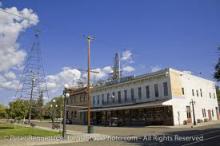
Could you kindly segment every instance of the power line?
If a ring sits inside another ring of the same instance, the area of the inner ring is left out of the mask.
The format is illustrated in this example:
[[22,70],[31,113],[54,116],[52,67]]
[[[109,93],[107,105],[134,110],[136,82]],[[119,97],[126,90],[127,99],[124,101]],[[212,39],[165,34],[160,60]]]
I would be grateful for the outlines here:
[[6,11],[2,9],[0,9],[1,12],[6,13],[10,15],[12,15],[25,19],[29,21],[35,21],[33,19],[26,17],[16,14],[9,12]]

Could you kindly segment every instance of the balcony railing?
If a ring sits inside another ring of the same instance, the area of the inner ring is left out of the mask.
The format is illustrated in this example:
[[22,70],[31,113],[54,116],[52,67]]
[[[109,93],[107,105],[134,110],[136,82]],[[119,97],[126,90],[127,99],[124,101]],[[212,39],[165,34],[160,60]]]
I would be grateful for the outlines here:
[[130,99],[130,98],[126,100],[121,99],[123,100],[120,101],[116,100],[115,101],[111,100],[107,102],[108,101],[103,101],[99,103],[101,104],[96,104],[92,106],[97,107],[103,107],[114,106],[123,105],[132,104],[144,102],[153,101],[159,100],[163,100],[169,97],[164,97],[162,98],[138,98]]
[[136,99],[126,99],[128,100],[123,100],[119,101],[117,100],[113,101],[113,100],[106,102],[108,101],[101,102],[101,104],[97,104],[93,106],[95,107],[106,106],[118,105],[131,104],[132,104],[136,103]]

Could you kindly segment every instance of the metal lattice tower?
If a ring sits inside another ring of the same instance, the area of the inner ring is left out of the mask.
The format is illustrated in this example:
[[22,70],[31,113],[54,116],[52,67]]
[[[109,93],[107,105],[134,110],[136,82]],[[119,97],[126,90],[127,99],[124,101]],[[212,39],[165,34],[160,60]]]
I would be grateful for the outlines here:
[[[29,112],[30,112],[32,107],[31,108],[32,103],[38,99],[42,96],[47,97],[49,98],[48,93],[45,75],[42,59],[40,45],[39,36],[39,32],[38,30],[35,34],[34,42],[33,43],[30,52],[29,52],[27,57],[22,75],[20,79],[19,87],[18,88],[15,97],[27,100],[29,100],[30,106]],[[29,117],[30,119],[30,114]]]
[[112,78],[114,80],[119,80],[121,75],[120,66],[120,58],[119,53],[116,53],[114,59],[113,73]]

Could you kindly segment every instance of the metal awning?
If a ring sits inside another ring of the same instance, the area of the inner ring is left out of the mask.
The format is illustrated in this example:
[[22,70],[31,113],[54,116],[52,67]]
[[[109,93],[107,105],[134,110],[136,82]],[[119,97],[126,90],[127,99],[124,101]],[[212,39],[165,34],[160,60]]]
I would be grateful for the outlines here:
[[[130,105],[126,105],[107,107],[93,108],[92,107],[90,111],[94,112],[97,111],[109,111],[120,110],[133,109],[140,108],[155,107],[168,106],[170,105],[163,105],[164,102],[168,100],[161,100],[159,101],[154,101],[150,102],[140,103]],[[87,109],[83,109],[85,110],[79,110],[79,112],[87,112]]]

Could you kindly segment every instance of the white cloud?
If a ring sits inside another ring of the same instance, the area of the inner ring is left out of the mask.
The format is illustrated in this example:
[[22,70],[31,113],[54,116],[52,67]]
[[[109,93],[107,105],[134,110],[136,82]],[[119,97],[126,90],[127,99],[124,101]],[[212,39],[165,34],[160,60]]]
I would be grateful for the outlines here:
[[126,61],[130,63],[133,63],[133,58],[132,57],[133,55],[131,51],[129,50],[124,50],[126,51],[122,52],[121,60],[124,61]]
[[10,71],[4,74],[4,76],[8,79],[16,79],[16,76],[14,72]]
[[[20,11],[15,7],[11,7],[13,8],[0,8],[0,20],[0,73],[0,88],[3,89],[17,89],[19,86],[19,82],[14,71],[22,67],[27,53],[19,48],[19,44],[17,41],[19,35],[28,28],[38,23],[38,16],[30,9],[24,8],[24,9]],[[15,16],[17,15],[22,16],[22,17]],[[1,12],[4,11],[8,13]],[[15,15],[11,15],[11,14],[15,14]],[[24,17],[26,18],[21,18]]]
[[111,66],[107,66],[103,68],[103,71],[107,73],[112,73],[113,71]]
[[[17,43],[18,36],[19,36],[21,32],[25,31],[28,28],[32,26],[37,24],[39,20],[38,21],[38,16],[30,9],[24,8],[24,9],[20,11],[15,7],[11,7],[13,8],[4,8],[6,9],[0,8],[0,10],[2,10],[8,12],[6,13],[0,11],[0,57],[1,55],[0,62],[0,72],[9,70],[11,68],[17,66],[17,67],[21,66],[25,58],[26,54],[26,52],[22,50],[19,50],[19,43]],[[15,15],[20,15],[21,16],[26,18],[26,19],[16,16]],[[7,14],[10,13],[16,14],[14,15],[13,15]]]
[[78,80],[81,78],[81,72],[79,70],[72,68],[66,67],[65,66],[61,72],[54,75],[49,75],[45,78],[47,78],[47,86],[49,90],[52,90],[62,88],[64,87],[64,84],[69,84],[67,85],[73,86],[77,85]]
[[126,66],[122,68],[123,71],[128,73],[131,72],[135,71],[135,68],[131,66]]
[[151,72],[155,72],[161,70],[161,67],[157,65],[156,66],[152,66],[151,68]]
[[19,86],[19,82],[16,78],[16,76],[13,72],[10,72],[6,73],[3,75],[0,74],[0,89],[3,89],[1,88],[5,89],[16,90]]
[[[63,88],[64,88],[64,84],[68,84],[69,86],[73,87],[77,86],[79,81],[82,81],[85,85],[87,82],[87,72],[84,72],[82,73],[77,69],[72,68],[68,67],[64,67],[61,72],[58,73],[54,75],[49,75],[46,77],[47,83],[47,87],[52,93],[53,94],[60,94]],[[106,67],[93,69],[91,70],[99,73],[92,73],[91,71],[91,82],[93,83],[101,79],[104,79],[108,77],[111,72],[112,74],[112,70],[111,66],[104,66]]]
[[[91,78],[92,82],[95,82],[99,80],[103,80],[109,77],[110,75],[113,71],[111,66],[106,66],[102,68],[98,68],[92,69],[94,71],[98,73],[91,73]],[[87,73],[85,73],[87,72],[83,73],[82,78],[86,79],[87,77]]]
[[125,73],[125,74],[128,73],[135,71],[135,68],[129,64],[135,63],[134,62],[133,59],[133,55],[131,51],[129,50],[124,50],[126,51],[122,52],[121,61],[121,67],[122,69],[121,70],[123,71],[122,74]]

